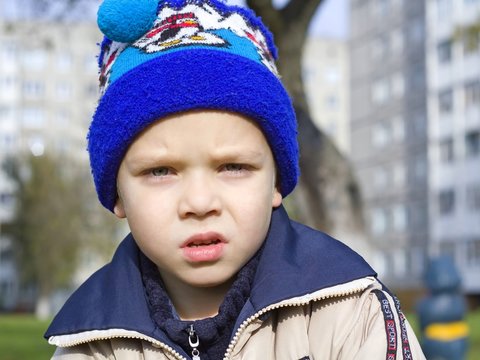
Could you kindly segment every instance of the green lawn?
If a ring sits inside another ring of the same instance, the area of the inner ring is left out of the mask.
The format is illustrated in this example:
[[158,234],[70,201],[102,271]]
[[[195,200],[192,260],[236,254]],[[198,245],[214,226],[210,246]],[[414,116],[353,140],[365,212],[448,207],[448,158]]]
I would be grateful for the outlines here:
[[[38,321],[33,316],[25,315],[0,315],[0,360],[21,360],[25,359],[32,360],[40,360],[49,359],[55,349],[43,339],[43,334],[48,325],[48,321]],[[470,347],[467,360],[476,360],[480,359],[480,309],[475,312],[469,314],[467,320],[470,327]],[[408,319],[416,331],[416,319],[414,315],[408,315]]]
[[35,360],[40,360],[49,359],[53,353],[54,347],[50,345],[43,339],[43,335],[48,325],[49,321],[38,321],[33,316],[27,315],[0,315],[0,360],[20,360],[24,359]]

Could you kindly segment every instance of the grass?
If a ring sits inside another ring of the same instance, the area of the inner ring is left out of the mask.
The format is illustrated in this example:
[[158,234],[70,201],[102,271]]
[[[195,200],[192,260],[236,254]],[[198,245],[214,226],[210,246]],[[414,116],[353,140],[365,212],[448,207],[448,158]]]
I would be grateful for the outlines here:
[[54,347],[48,344],[43,337],[43,335],[50,321],[39,321],[34,316],[28,315],[0,315],[0,360],[17,360],[21,359],[38,360],[50,359],[54,351]]
[[[17,360],[21,359],[38,360],[50,359],[51,355],[53,354],[54,348],[48,344],[43,338],[43,334],[48,325],[49,321],[40,321],[29,315],[0,315],[0,360]],[[469,313],[467,319],[470,329],[470,345],[468,355],[466,360],[476,360],[480,359],[480,309],[475,312]],[[416,316],[409,313],[408,318],[419,337]]]

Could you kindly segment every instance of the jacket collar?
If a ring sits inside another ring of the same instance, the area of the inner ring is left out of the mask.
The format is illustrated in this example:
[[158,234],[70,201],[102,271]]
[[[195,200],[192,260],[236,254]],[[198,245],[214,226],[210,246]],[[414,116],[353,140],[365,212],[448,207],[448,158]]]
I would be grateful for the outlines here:
[[[250,298],[239,317],[237,324],[266,306],[280,302],[287,299],[312,293],[318,290],[376,274],[363,258],[342,243],[324,234],[289,220],[285,210],[281,207],[273,211],[271,224],[262,255],[254,280]],[[73,334],[94,330],[122,329],[141,333],[158,340],[168,342],[165,335],[157,329],[150,316],[139,268],[139,250],[130,234],[120,245],[110,263],[91,276],[67,301],[46,332],[45,337]]]

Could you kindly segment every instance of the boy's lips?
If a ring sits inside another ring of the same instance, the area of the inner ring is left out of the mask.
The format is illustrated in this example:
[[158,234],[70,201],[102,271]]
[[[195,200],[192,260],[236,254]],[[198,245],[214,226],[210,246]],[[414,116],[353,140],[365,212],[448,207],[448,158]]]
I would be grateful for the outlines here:
[[227,242],[221,234],[214,232],[205,232],[207,233],[196,234],[188,238],[181,246],[184,256],[191,262],[209,262],[218,260],[222,255],[224,246]]

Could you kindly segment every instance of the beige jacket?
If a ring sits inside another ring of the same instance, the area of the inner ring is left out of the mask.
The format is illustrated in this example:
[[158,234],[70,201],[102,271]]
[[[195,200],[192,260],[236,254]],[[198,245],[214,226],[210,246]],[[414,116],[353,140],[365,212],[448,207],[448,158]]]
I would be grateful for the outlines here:
[[[271,359],[285,360],[326,359],[425,359],[418,342],[410,326],[397,306],[396,300],[382,289],[381,285],[374,277],[367,277],[320,290],[311,294],[286,300],[263,309],[245,321],[239,328],[232,340],[224,359],[240,360]],[[120,329],[111,329],[102,331],[92,331],[76,334],[50,337],[49,342],[59,347],[52,358],[56,360],[84,360],[99,359],[135,360],[186,359],[167,345],[139,333]],[[264,314],[270,316],[262,320]]]

